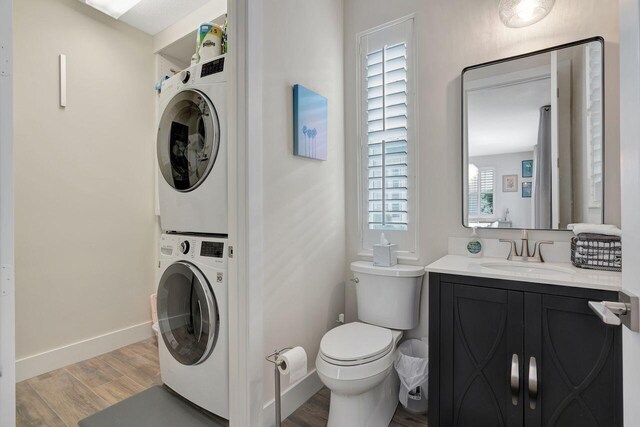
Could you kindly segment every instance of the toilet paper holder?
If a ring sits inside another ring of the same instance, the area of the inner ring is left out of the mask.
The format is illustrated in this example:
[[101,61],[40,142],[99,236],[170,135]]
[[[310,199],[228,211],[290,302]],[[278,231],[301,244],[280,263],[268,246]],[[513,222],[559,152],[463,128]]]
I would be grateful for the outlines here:
[[266,360],[274,364],[275,395],[275,427],[281,427],[281,398],[280,373],[279,369],[282,364],[285,363],[282,359],[278,359],[280,355],[289,350],[293,349],[293,347],[286,347],[275,351],[269,355],[265,357]]

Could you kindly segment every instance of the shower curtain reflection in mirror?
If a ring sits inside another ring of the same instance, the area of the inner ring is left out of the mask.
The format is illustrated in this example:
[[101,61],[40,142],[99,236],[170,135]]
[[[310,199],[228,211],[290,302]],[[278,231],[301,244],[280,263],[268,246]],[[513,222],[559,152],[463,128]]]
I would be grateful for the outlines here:
[[552,163],[551,136],[551,106],[547,105],[540,109],[540,118],[538,132],[538,141],[534,149],[534,163],[533,192],[532,196],[533,202],[533,208],[534,228],[539,229],[552,229],[552,174],[551,167]]

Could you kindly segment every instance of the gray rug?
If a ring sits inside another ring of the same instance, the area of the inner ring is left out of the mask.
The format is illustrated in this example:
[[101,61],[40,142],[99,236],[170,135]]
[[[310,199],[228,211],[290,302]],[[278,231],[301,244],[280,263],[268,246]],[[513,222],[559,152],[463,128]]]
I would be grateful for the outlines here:
[[101,411],[80,421],[78,425],[82,427],[183,427],[224,427],[224,425],[215,420],[213,416],[204,412],[170,391],[160,386],[155,386]]

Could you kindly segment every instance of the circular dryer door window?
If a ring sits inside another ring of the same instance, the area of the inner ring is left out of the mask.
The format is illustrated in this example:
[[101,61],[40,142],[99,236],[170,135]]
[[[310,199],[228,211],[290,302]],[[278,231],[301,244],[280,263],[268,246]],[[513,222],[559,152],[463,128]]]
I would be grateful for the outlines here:
[[178,191],[185,192],[195,189],[205,180],[215,163],[218,151],[220,139],[219,121],[215,108],[204,94],[195,90],[186,90],[175,95],[167,105],[163,113],[158,130],[157,149],[157,154],[160,170],[166,182]]
[[215,346],[219,325],[219,317],[215,297],[204,275],[194,266],[186,262],[176,262],[167,268],[161,278],[157,295],[157,305],[159,328],[164,342],[169,351],[176,360],[185,365],[195,365],[201,363],[208,358]]

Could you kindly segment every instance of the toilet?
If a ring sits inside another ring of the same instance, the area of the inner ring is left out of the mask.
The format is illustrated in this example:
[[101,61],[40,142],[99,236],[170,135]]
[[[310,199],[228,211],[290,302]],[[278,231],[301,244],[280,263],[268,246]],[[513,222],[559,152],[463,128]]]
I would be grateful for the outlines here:
[[424,268],[419,266],[398,265],[391,267],[379,267],[370,262],[359,261],[351,264],[356,290],[358,320],[332,329],[323,336],[316,362],[316,369],[321,380],[331,393],[328,427],[387,427],[392,419],[398,403],[399,379],[393,365],[396,355],[396,349],[404,330],[414,329],[418,325],[420,297]]

